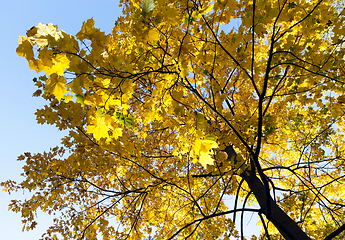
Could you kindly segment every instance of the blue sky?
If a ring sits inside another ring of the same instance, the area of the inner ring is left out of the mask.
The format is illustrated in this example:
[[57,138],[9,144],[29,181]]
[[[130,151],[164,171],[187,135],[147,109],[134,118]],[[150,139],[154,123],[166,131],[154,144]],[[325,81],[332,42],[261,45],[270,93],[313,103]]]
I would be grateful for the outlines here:
[[[0,92],[0,107],[1,111],[0,124],[1,135],[0,142],[0,159],[1,163],[0,174],[0,182],[8,179],[17,180],[21,179],[20,175],[23,162],[16,162],[17,156],[25,152],[41,152],[46,151],[60,143],[63,133],[52,126],[46,125],[38,125],[34,114],[36,109],[44,107],[45,101],[39,98],[33,98],[32,94],[36,89],[31,79],[38,76],[35,71],[30,70],[27,62],[24,58],[17,56],[16,52],[18,37],[25,34],[27,30],[39,23],[52,23],[57,25],[68,34],[75,34],[80,30],[83,21],[93,17],[96,26],[106,33],[110,32],[115,21],[122,11],[118,6],[118,0],[95,1],[85,0],[35,0],[15,0],[7,1],[3,0],[0,5],[0,30],[1,34],[0,43],[1,49],[0,68],[1,72],[0,81],[1,85]],[[20,214],[7,211],[11,199],[18,198],[28,198],[30,194],[17,193],[9,195],[4,192],[0,191],[0,240],[37,240],[44,233],[46,228],[52,224],[52,218],[44,213],[38,214],[38,228],[29,232],[21,232],[22,228]]]
[[[39,23],[52,23],[57,25],[68,34],[75,34],[80,30],[83,21],[93,17],[96,27],[109,34],[117,17],[121,14],[121,10],[118,6],[118,1],[114,0],[101,1],[77,0],[42,0],[38,1],[14,0],[12,1],[1,1],[0,10],[1,53],[0,64],[1,75],[0,80],[1,85],[0,92],[0,107],[1,111],[0,124],[1,135],[0,142],[0,159],[1,163],[0,174],[0,182],[9,179],[20,181],[23,163],[15,161],[19,155],[25,152],[44,152],[59,144],[63,133],[52,126],[46,125],[38,125],[34,114],[36,109],[44,107],[45,101],[39,98],[33,98],[32,94],[36,89],[32,81],[33,78],[40,75],[29,69],[27,61],[16,54],[18,36],[25,35],[27,30]],[[38,213],[38,225],[35,230],[28,232],[21,232],[22,228],[20,214],[7,211],[11,199],[22,199],[29,198],[31,194],[15,193],[10,195],[0,190],[0,239],[7,240],[38,240],[52,222],[52,217],[42,213]]]

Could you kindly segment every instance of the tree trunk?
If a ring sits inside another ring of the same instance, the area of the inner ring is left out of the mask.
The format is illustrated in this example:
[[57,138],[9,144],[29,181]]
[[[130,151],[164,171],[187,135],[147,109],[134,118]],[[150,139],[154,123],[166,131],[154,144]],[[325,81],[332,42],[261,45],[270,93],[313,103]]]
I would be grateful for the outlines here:
[[[267,201],[267,196],[264,184],[262,182],[252,171],[246,170],[240,175],[247,183],[257,200],[261,208],[262,213],[266,216],[268,220],[272,222],[286,240],[311,240],[301,228],[297,224],[297,223],[290,218],[275,202],[269,194]],[[268,207],[270,207],[270,211],[268,211]],[[267,214],[270,212],[272,214]]]

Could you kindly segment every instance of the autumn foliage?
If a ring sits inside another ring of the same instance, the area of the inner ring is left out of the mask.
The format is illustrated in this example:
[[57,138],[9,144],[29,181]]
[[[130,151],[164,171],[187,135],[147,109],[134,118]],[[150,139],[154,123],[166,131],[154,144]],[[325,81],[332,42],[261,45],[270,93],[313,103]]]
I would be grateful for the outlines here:
[[[23,189],[34,193],[32,197],[24,202],[13,200],[9,209],[22,214],[24,230],[35,228],[35,211],[41,210],[50,214],[57,212],[55,223],[41,239],[94,239],[98,236],[104,239],[143,239],[150,236],[154,239],[224,239],[244,237],[243,214],[257,213],[261,220],[262,234],[251,239],[344,239],[345,193],[344,181],[345,159],[345,105],[344,38],[345,32],[343,3],[332,0],[261,0],[247,1],[225,0],[184,0],[178,1],[124,0],[122,4],[124,15],[117,20],[111,33],[107,35],[95,27],[93,18],[84,22],[80,31],[73,37],[51,24],[39,24],[27,31],[26,36],[20,37],[17,54],[26,58],[31,69],[43,74],[34,81],[38,89],[33,95],[47,100],[48,104],[36,112],[38,124],[48,123],[69,132],[60,145],[42,153],[26,153],[17,159],[25,162],[23,175],[25,179],[20,183],[9,181],[2,183],[3,189],[9,192]],[[237,231],[234,224],[236,218],[241,220]]]

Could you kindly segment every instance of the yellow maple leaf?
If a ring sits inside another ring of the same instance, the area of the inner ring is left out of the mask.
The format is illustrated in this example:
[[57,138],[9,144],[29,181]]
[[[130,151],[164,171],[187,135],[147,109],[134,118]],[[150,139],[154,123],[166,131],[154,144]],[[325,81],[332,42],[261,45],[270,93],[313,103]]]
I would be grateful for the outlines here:
[[119,136],[122,136],[122,128],[115,128],[113,131],[113,136],[116,140]]
[[343,95],[341,96],[339,96],[338,99],[337,97],[338,103],[343,104],[345,103],[345,96]]
[[97,31],[97,30],[94,26],[95,21],[94,21],[93,18],[89,19],[85,22],[83,22],[83,25],[81,29],[77,34],[76,37],[80,40],[84,39],[86,37],[91,35]]
[[62,76],[57,75],[59,74],[54,73],[50,75],[46,82],[47,84],[46,86],[47,92],[53,94],[59,101],[62,97],[63,99],[63,94],[67,92],[66,85],[65,87],[66,79]]
[[108,130],[112,129],[110,128],[112,127],[108,124],[107,123],[105,117],[101,116],[97,116],[94,120],[92,120],[90,125],[87,126],[87,133],[92,133],[95,139],[99,140],[101,138],[107,138],[109,137]]
[[159,40],[159,31],[155,29],[151,30],[150,30],[148,34],[148,38],[149,42],[153,43]]
[[207,164],[212,165],[214,164],[214,160],[211,156],[212,152],[213,152],[212,148],[217,148],[218,146],[218,145],[215,141],[209,140],[204,140],[198,139],[195,141],[194,150],[195,154],[198,155],[199,155],[199,161],[201,165],[205,168],[206,168]]
[[24,40],[23,42],[23,37],[19,39],[20,44],[17,48],[16,51],[19,56],[25,57],[28,61],[34,58],[34,55],[31,43],[28,40]]
[[213,4],[211,4],[207,6],[202,8],[196,16],[198,18],[199,18],[204,14],[205,14],[209,12],[213,9]]
[[87,95],[84,102],[85,104],[93,106],[96,106],[102,103],[103,103],[102,97],[100,96],[96,93],[95,93],[91,95]]
[[212,157],[211,157],[209,153],[205,152],[200,152],[199,161],[202,166],[206,169],[207,164],[211,165],[215,164],[213,163],[214,161]]
[[141,9],[140,4],[136,3],[139,1],[132,0],[130,1],[135,8],[140,9]]
[[49,35],[53,37],[54,37],[55,40],[58,40],[59,38],[63,38],[63,32],[62,30],[58,31],[57,28],[57,26],[52,24],[53,23],[46,24],[38,23],[36,28],[37,30],[36,38],[43,36],[45,36]]
[[69,67],[70,62],[68,58],[67,58],[65,54],[60,54],[56,56],[52,61],[54,65],[53,65],[50,67],[45,67],[44,70],[45,71],[47,75],[49,75],[53,73],[55,73],[61,76],[64,74],[64,70]]

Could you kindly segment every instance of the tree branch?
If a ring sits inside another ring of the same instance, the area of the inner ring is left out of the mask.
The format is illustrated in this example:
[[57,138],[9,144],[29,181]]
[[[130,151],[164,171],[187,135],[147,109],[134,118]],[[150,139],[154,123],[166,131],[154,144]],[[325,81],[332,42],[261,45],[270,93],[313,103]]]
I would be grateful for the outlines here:
[[345,230],[345,224],[343,224],[343,225],[333,232],[327,236],[324,240],[330,240],[337,236],[338,235],[343,231]]

